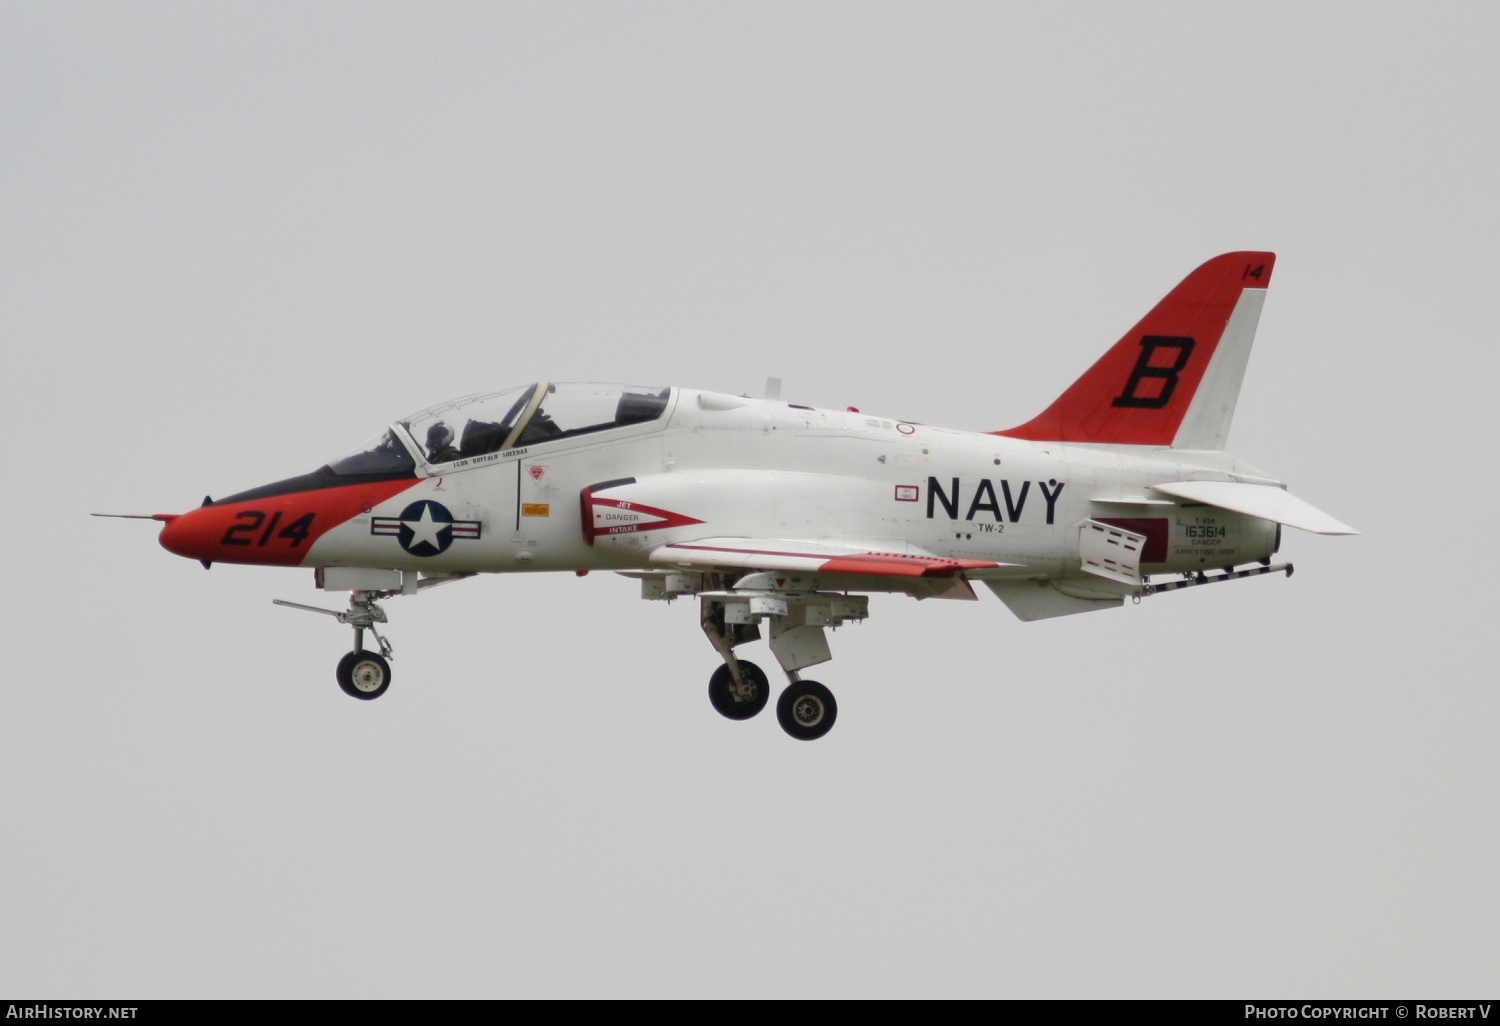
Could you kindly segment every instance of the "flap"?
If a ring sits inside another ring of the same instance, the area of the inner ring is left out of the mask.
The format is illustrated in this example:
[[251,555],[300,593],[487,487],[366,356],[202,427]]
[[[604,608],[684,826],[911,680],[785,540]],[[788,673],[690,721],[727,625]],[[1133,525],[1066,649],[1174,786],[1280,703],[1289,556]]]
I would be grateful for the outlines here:
[[879,551],[877,546],[820,541],[732,538],[711,538],[661,546],[650,553],[651,562],[698,567],[732,567],[894,577],[951,577],[960,572],[996,569],[1002,565],[991,561],[942,558],[926,554]]
[[1189,481],[1153,485],[1153,489],[1168,495],[1268,520],[1313,533],[1331,535],[1354,535],[1360,533],[1281,488],[1270,485],[1228,481]]

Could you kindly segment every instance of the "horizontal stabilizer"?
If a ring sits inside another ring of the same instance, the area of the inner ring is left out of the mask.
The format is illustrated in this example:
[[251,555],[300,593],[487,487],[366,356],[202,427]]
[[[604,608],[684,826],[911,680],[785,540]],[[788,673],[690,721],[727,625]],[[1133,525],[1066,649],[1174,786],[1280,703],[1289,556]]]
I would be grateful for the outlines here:
[[650,553],[651,562],[684,566],[725,567],[898,577],[949,577],[971,570],[989,570],[1001,565],[991,561],[943,558],[925,554],[882,552],[871,546],[813,541],[730,538],[715,538],[663,545]]
[[1153,485],[1153,489],[1179,499],[1210,505],[1318,534],[1333,535],[1355,535],[1361,533],[1281,488],[1271,485],[1226,481],[1189,481]]

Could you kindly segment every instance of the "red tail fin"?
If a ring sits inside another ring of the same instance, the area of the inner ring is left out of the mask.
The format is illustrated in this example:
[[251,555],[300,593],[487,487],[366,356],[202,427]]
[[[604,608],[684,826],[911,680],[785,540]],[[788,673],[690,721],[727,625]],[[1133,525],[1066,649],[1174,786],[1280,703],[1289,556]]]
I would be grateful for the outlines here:
[[1046,410],[1027,424],[994,433],[1028,440],[1153,445],[1171,445],[1218,346],[1226,326],[1244,291],[1267,289],[1276,257],[1268,252],[1234,252],[1215,257],[1192,272]]

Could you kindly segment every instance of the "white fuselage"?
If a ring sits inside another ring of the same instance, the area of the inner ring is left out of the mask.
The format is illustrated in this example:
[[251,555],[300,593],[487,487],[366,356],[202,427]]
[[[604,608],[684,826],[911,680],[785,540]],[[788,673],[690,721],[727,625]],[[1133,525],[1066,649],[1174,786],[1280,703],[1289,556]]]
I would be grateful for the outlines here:
[[[1197,570],[1263,559],[1275,550],[1277,527],[1266,520],[1147,495],[1155,483],[1190,480],[1262,480],[1262,475],[1222,452],[1187,452],[1165,448],[1062,444],[905,423],[893,419],[675,388],[665,415],[653,422],[536,444],[446,465],[420,464],[414,485],[326,533],[309,549],[302,565],[389,568],[437,573],[644,568],[652,565],[648,552],[666,543],[716,537],[858,541],[887,552],[995,561],[1006,576],[1058,578],[1079,573],[1079,525],[1090,519],[1165,518],[1165,558],[1148,562],[1147,572]],[[440,502],[456,520],[478,524],[477,536],[458,539],[436,555],[413,556],[371,529],[374,518],[390,518],[421,498]],[[653,528],[625,509],[602,511],[591,542],[580,497],[585,488],[634,478],[607,493],[626,502],[678,514],[692,523]]]

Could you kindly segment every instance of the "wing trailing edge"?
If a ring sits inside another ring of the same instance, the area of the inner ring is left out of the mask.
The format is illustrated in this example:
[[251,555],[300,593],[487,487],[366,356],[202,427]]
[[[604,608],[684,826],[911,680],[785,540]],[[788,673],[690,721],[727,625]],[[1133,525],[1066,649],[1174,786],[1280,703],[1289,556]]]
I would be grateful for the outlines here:
[[893,577],[941,578],[996,569],[1004,565],[993,561],[943,558],[927,554],[878,551],[876,547],[812,541],[732,538],[713,538],[663,545],[650,553],[651,562],[698,567],[738,567],[756,569]]

